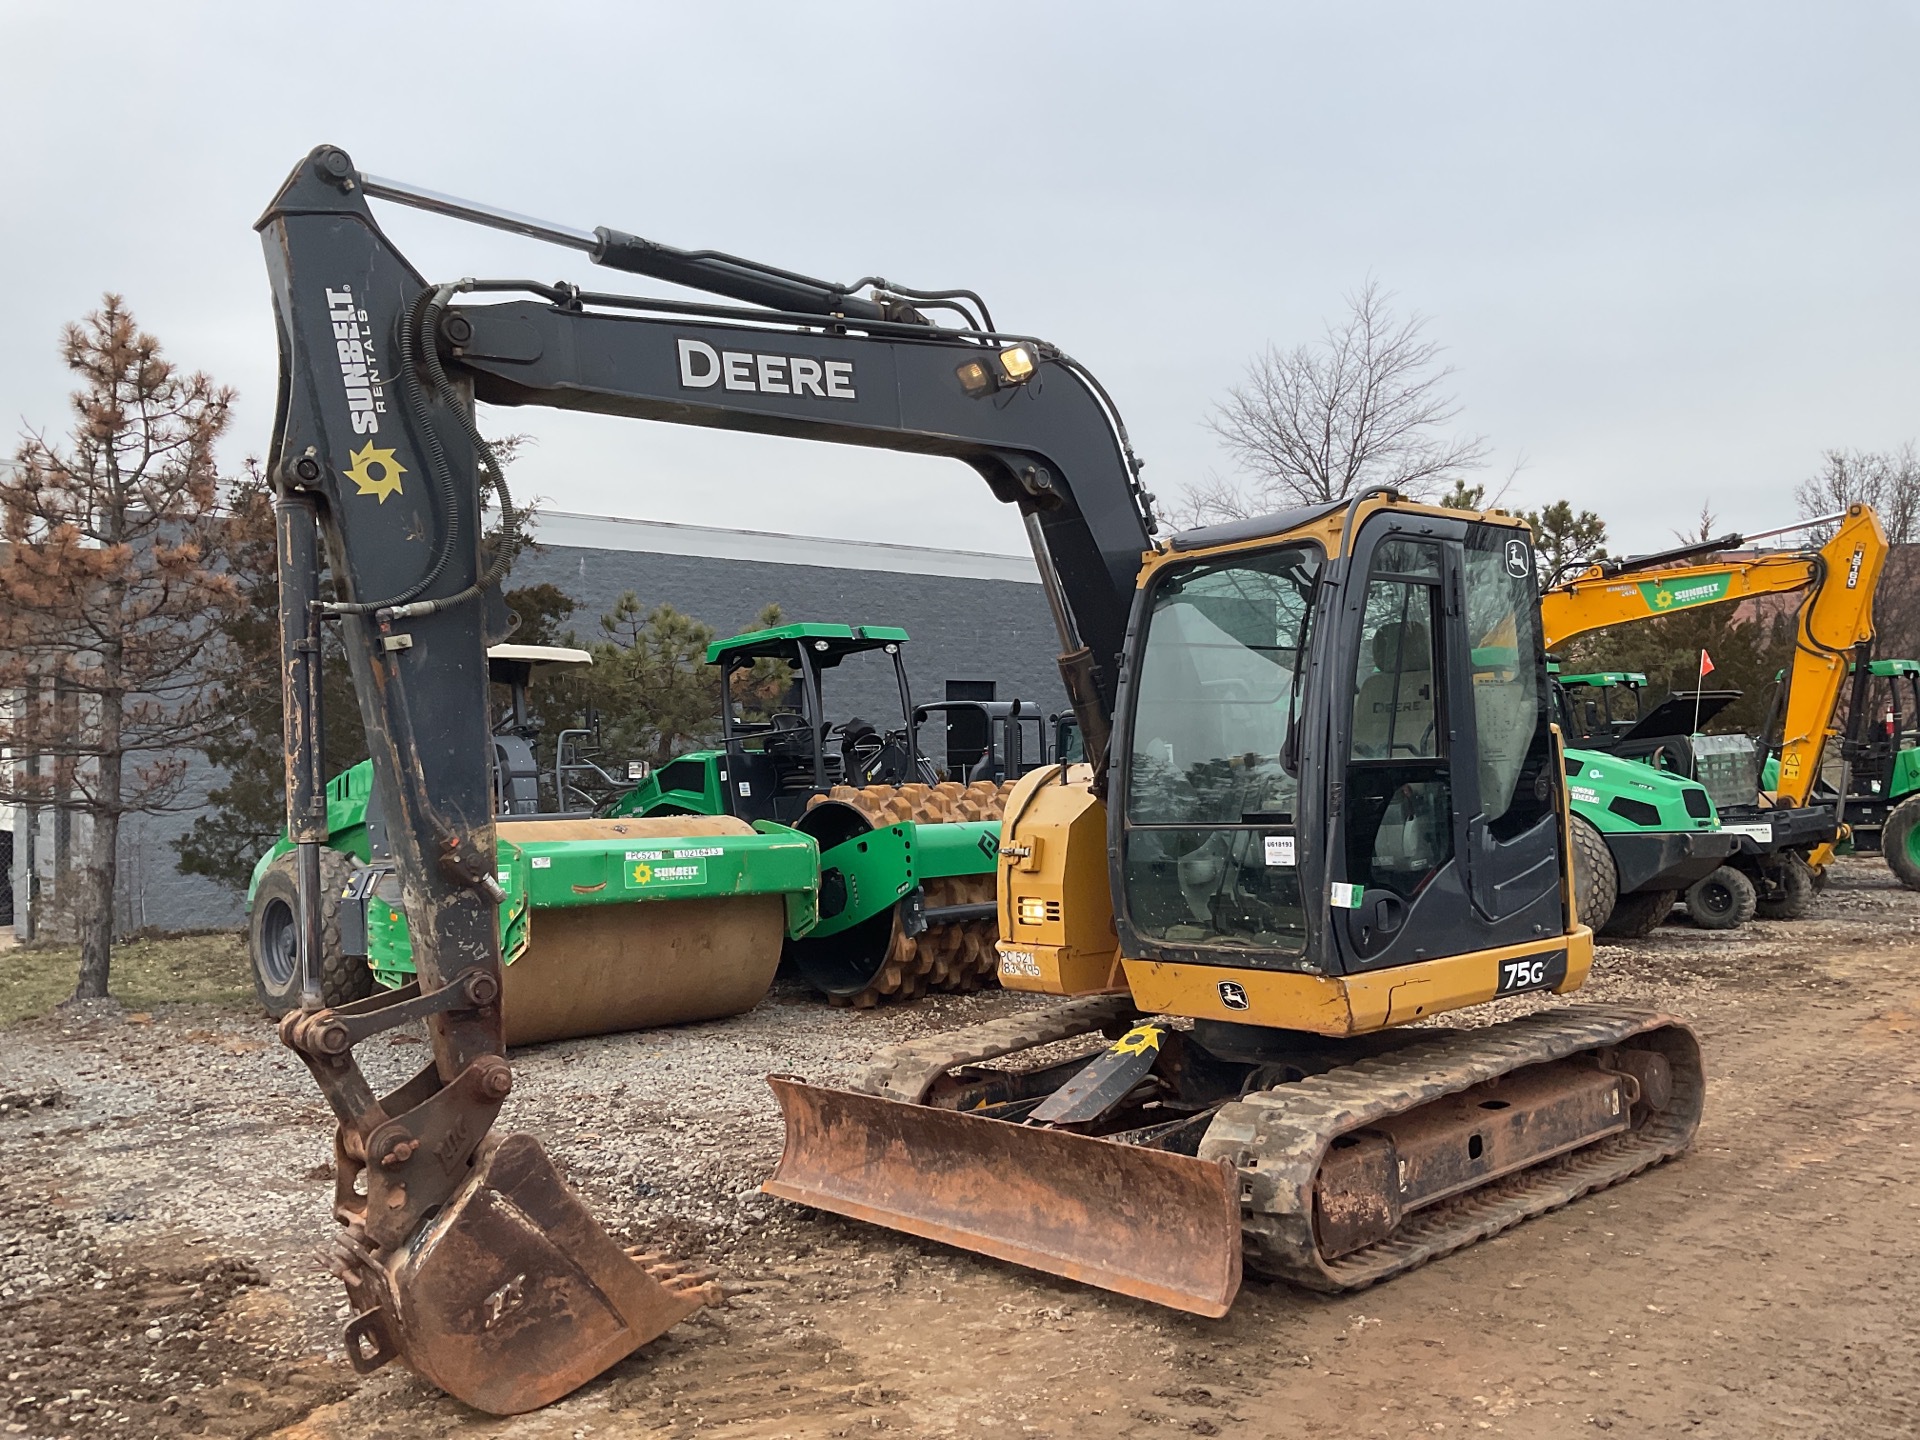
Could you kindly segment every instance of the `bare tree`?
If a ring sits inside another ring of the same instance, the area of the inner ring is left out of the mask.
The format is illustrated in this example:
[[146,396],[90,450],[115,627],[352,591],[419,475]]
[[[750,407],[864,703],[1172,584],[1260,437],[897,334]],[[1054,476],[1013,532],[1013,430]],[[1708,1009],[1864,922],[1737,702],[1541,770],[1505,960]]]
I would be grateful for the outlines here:
[[1216,478],[1193,488],[1169,512],[1178,523],[1203,523],[1344,498],[1367,485],[1385,484],[1420,498],[1441,493],[1484,464],[1490,447],[1484,437],[1447,434],[1461,410],[1445,385],[1455,371],[1440,362],[1442,347],[1425,337],[1426,318],[1415,312],[1402,317],[1392,312],[1392,296],[1371,280],[1349,299],[1345,320],[1327,325],[1322,341],[1285,350],[1271,346],[1249,364],[1245,380],[1219,404],[1207,422],[1248,477],[1245,482]]
[[[1873,506],[1892,544],[1905,544],[1920,540],[1920,458],[1911,442],[1887,453],[1834,448],[1823,453],[1821,469],[1796,487],[1796,498],[1802,516],[1810,518],[1838,512],[1859,501]],[[1821,538],[1831,534],[1832,526],[1822,527]]]
[[222,527],[213,447],[228,424],[232,393],[201,374],[184,375],[163,357],[158,340],[139,329],[120,297],[108,294],[100,310],[63,332],[62,359],[81,381],[72,398],[74,426],[63,443],[30,432],[0,483],[0,692],[14,698],[0,719],[0,746],[32,761],[0,769],[0,802],[36,807],[56,803],[87,822],[86,856],[73,914],[82,952],[75,999],[106,995],[114,928],[118,838],[123,815],[166,809],[177,800],[186,772],[184,752],[202,740],[214,718],[210,695],[219,623],[237,599],[237,588],[214,559]]

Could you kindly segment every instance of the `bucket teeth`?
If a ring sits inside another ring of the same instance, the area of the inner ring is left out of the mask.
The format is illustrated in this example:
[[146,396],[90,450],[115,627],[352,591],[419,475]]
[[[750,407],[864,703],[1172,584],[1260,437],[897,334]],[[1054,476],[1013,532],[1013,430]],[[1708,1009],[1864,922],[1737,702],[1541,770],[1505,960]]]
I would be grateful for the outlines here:
[[677,1298],[705,1305],[720,1304],[727,1296],[728,1292],[717,1279],[717,1271],[708,1266],[680,1259],[665,1252],[646,1250],[640,1247],[628,1247],[627,1252],[630,1259],[652,1279]]

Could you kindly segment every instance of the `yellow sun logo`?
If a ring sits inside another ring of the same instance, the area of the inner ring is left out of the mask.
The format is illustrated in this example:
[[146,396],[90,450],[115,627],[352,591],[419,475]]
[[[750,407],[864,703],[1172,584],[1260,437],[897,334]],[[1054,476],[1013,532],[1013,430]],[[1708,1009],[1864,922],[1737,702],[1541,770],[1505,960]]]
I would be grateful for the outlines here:
[[382,505],[389,495],[402,493],[401,478],[408,471],[397,462],[395,450],[377,448],[370,442],[351,455],[353,465],[343,473],[356,484],[358,494],[375,496]]
[[1674,597],[1670,591],[1664,588],[1656,591],[1655,602],[1657,607],[1661,609],[1669,608],[1674,602]]
[[1115,1053],[1132,1055],[1143,1053],[1149,1049],[1159,1051],[1163,1033],[1155,1024],[1138,1025],[1110,1047]]
[[651,867],[643,862],[633,865],[631,872],[632,883],[636,885],[644,885],[650,882],[652,875]]

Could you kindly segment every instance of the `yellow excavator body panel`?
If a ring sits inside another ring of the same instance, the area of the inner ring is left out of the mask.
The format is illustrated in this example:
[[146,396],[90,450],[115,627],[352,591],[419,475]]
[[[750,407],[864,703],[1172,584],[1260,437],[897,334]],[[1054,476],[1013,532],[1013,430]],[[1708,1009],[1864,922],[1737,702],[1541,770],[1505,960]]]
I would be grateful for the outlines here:
[[1071,997],[1113,990],[1123,985],[1106,864],[1106,808],[1090,793],[1091,767],[1052,765],[1022,776],[1009,797],[1003,820],[997,894],[999,910],[998,975],[1004,988]]
[[1509,988],[1520,967],[1549,966],[1565,974],[1549,987],[1553,993],[1569,993],[1584,984],[1593,956],[1593,932],[1581,925],[1567,935],[1341,977],[1261,968],[1137,960],[1123,961],[1128,988],[1142,1011],[1341,1037],[1366,1034],[1492,1001]]

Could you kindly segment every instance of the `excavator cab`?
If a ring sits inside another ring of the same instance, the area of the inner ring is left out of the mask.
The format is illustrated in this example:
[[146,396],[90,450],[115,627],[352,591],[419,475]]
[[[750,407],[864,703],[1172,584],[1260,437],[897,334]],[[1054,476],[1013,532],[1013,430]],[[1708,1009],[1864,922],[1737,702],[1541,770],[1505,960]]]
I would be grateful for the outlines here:
[[1549,697],[1531,583],[1531,548],[1515,529],[1386,511],[1361,528],[1335,608],[1320,600],[1329,561],[1324,540],[1186,556],[1215,543],[1207,531],[1184,537],[1148,573],[1137,618],[1131,702],[1115,732],[1130,756],[1114,784],[1120,945],[1130,959],[1178,961],[1208,951],[1233,964],[1266,953],[1337,975],[1530,941],[1563,929]]

